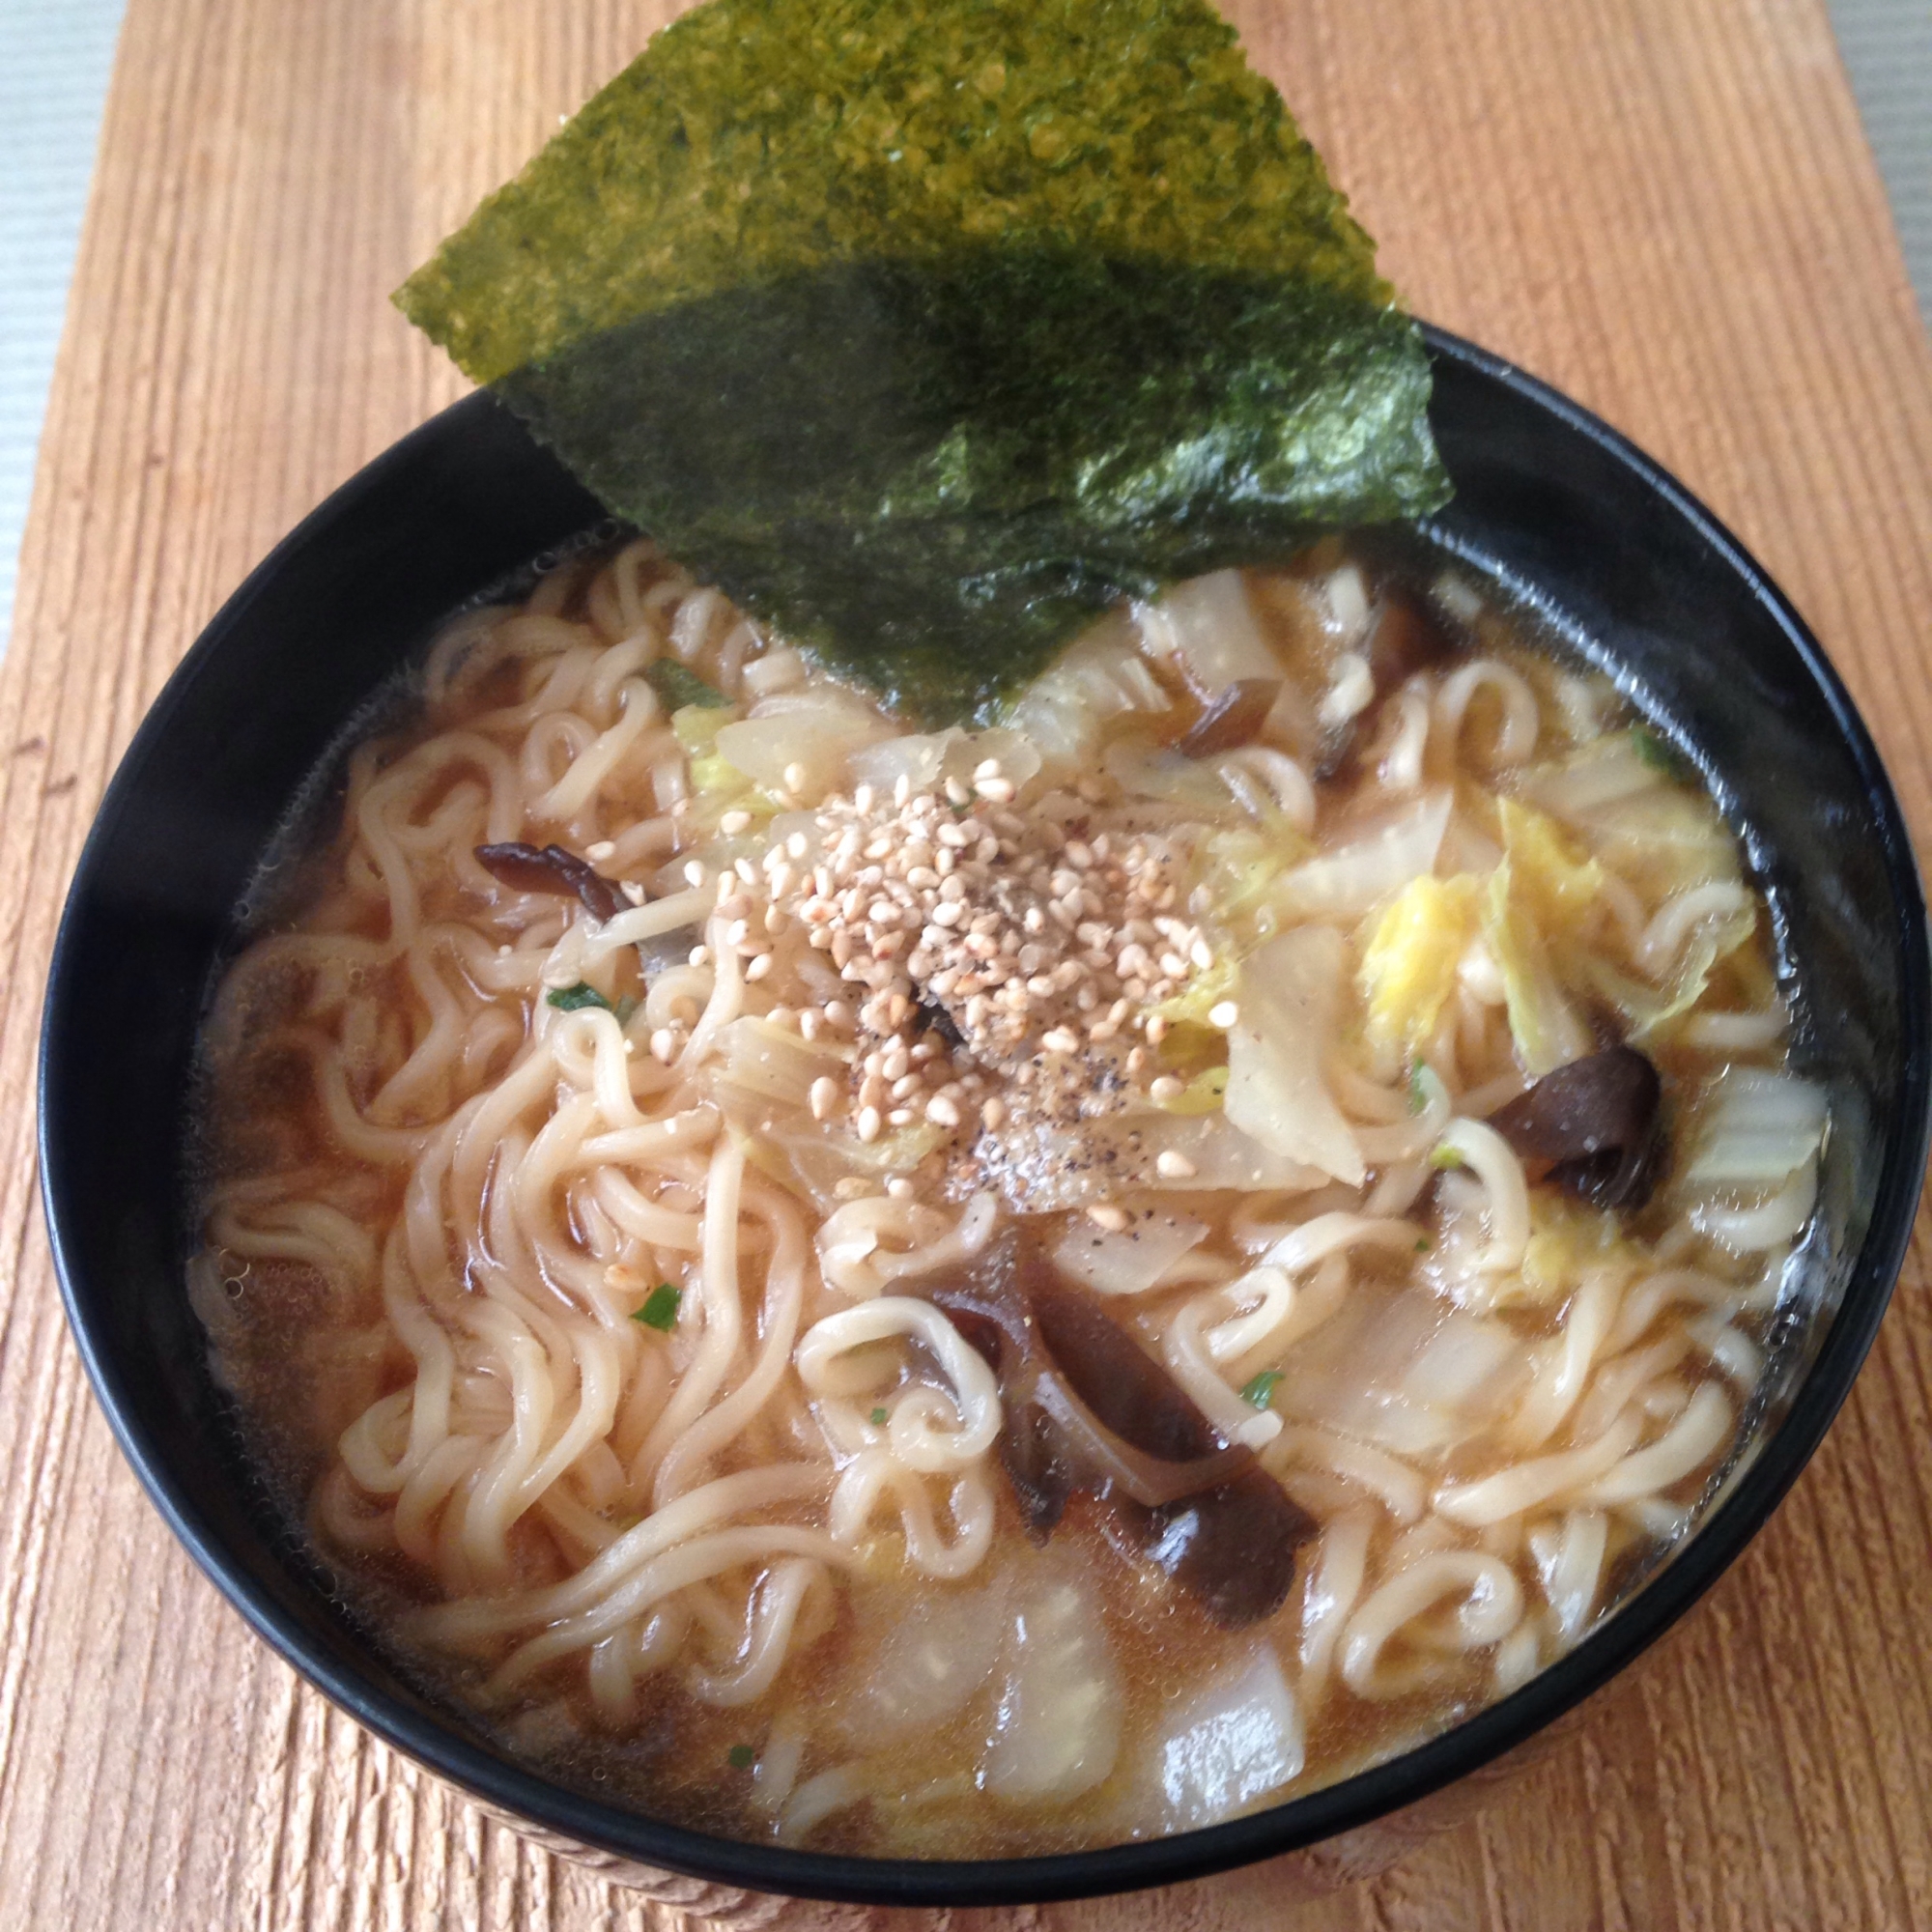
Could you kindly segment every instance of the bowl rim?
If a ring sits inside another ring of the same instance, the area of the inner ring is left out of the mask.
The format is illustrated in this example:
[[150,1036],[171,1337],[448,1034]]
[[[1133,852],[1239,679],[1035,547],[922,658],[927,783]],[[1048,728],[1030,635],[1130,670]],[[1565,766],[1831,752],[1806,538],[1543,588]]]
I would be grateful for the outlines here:
[[991,1860],[873,1859],[724,1838],[587,1798],[495,1754],[370,1683],[313,1642],[237,1561],[141,1420],[130,1384],[92,1333],[80,1265],[64,1230],[84,1208],[87,1182],[64,1159],[59,1047],[73,1026],[66,991],[81,908],[120,830],[140,768],[209,666],[292,557],[328,540],[334,524],[472,413],[499,407],[479,391],[429,418],[344,482],[274,547],[217,611],[163,687],[118,764],[77,862],[52,953],[37,1066],[38,1151],[43,1208],[69,1327],[119,1446],[169,1527],[219,1591],[272,1651],[384,1742],[517,1825],[526,1822],[620,1861],[772,1893],[862,1904],[976,1908],[1093,1896],[1181,1883],[1304,1848],[1415,1803],[1523,1743],[1601,1688],[1674,1624],[1746,1548],[1817,1448],[1873,1343],[1912,1236],[1932,1125],[1932,979],[1924,901],[1904,813],[1845,684],[1796,610],[1736,537],[1661,465],[1592,412],[1492,352],[1425,323],[1430,355],[1516,392],[1629,470],[1689,526],[1785,635],[1825,704],[1870,802],[1895,907],[1904,1048],[1894,1080],[1895,1127],[1886,1149],[1867,1230],[1838,1306],[1784,1417],[1747,1470],[1672,1560],[1576,1647],[1517,1690],[1416,1747],[1332,1785],[1255,1814],[1171,1836],[1075,1852]]

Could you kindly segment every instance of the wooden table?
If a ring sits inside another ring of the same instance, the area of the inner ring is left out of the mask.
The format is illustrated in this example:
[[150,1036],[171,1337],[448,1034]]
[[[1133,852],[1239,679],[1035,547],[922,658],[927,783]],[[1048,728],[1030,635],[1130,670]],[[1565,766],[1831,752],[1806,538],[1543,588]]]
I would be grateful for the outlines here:
[[[22,563],[15,632],[0,676],[0,846],[8,888],[0,1035],[0,1927],[230,1932],[230,1928],[642,1927],[679,1919],[515,1837],[358,1731],[268,1655],[175,1547],[120,1459],[88,1394],[60,1315],[35,1185],[30,1102],[41,988],[61,897],[97,798],[144,708],[210,613],[270,544],[324,494],[462,386],[384,300],[407,271],[670,11],[651,0],[130,0]],[[1918,825],[1932,828],[1932,359],[1820,0],[1241,0],[1236,18],[1326,156],[1416,309],[1550,378],[1636,437],[1716,507],[1786,584],[1846,671]],[[1371,1882],[1300,1905],[1264,1872],[1172,1894],[1033,1913],[954,1915],[956,1927],[1425,1929],[1932,1926],[1932,1329],[1922,1232],[1878,1348],[1833,1435],[1776,1520],[1671,1645],[1594,1704],[1531,1782]],[[885,1927],[938,1919],[747,1904],[737,1921]]]

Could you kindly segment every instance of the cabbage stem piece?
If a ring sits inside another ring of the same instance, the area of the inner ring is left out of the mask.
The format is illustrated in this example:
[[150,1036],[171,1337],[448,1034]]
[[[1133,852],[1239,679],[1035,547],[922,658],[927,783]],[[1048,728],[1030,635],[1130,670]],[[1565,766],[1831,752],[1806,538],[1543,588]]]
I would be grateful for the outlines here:
[[1286,932],[1250,958],[1241,971],[1237,1000],[1239,1021],[1229,1033],[1229,1073],[1224,1104],[1228,1122],[1270,1151],[1316,1168],[1338,1180],[1359,1187],[1367,1177],[1361,1149],[1324,1079],[1325,1055],[1334,1036],[1347,948],[1340,934],[1324,926],[1306,926]]

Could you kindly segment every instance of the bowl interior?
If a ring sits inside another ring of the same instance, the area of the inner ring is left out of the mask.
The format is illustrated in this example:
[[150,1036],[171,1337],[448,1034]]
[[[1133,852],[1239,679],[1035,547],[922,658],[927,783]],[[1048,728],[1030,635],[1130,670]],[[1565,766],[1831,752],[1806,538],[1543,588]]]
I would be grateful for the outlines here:
[[1898,809],[1861,723],[1815,643],[1763,575],[1698,505],[1598,422],[1480,351],[1432,332],[1437,382],[1433,418],[1459,493],[1433,533],[1537,602],[1705,767],[1768,887],[1801,991],[1797,1062],[1831,1086],[1833,1114],[1816,1233],[1797,1264],[1800,1303],[1753,1428],[1700,1532],[1604,1626],[1522,1690],[1429,1745],[1337,1786],[1232,1824],[1148,1844],[1008,1863],[916,1863],[805,1854],[712,1839],[615,1810],[523,1773],[454,1711],[429,1702],[370,1648],[241,1458],[181,1277],[190,1239],[183,1146],[194,1039],[213,971],[232,946],[237,909],[298,786],[368,697],[440,617],[510,571],[598,524],[602,510],[486,396],[469,398],[404,440],[306,520],[222,610],[156,703],[112,783],[77,871],[50,982],[41,1064],[43,1180],[70,1316],[93,1380],[126,1451],[177,1533],[264,1637],[379,1734],[490,1803],[621,1857],[770,1890],[906,1904],[980,1904],[1080,1894],[1176,1881],[1307,1843],[1414,1799],[1506,1749],[1594,1689],[1658,1634],[1734,1556],[1809,1456],[1870,1343],[1909,1236],[1926,1147],[1927,973],[1923,905]]

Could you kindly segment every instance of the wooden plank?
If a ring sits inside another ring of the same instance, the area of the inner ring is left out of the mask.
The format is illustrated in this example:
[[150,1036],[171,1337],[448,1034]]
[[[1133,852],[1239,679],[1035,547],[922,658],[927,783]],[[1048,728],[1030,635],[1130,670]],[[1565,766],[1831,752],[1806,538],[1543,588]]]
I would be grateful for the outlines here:
[[[461,387],[384,299],[435,240],[636,48],[668,10],[645,0],[474,0],[460,10],[399,0],[130,0],[0,683],[0,854],[11,888],[0,923],[0,1461],[14,1475],[0,1498],[0,1924],[86,1928],[658,1927],[682,1918],[526,1842],[370,1741],[265,1653],[174,1548],[112,1448],[61,1324],[34,1184],[29,1100],[41,985],[65,883],[110,766],[170,667],[249,564],[325,492]],[[1231,12],[1327,155],[1418,310],[1520,360],[1602,412],[1672,466],[1764,557],[1817,626],[1866,710],[1917,824],[1932,824],[1924,615],[1932,607],[1932,361],[1819,0],[1244,0]],[[1379,1875],[1313,1900],[1279,1867],[1114,1903],[952,1917],[952,1926],[1210,1932],[1241,1925],[1426,1932],[1932,1924],[1932,1355],[1922,1238],[1872,1363],[1828,1444],[1774,1523],[1684,1631],[1593,1706],[1525,1781]],[[742,1903],[727,1921],[911,1928],[936,1919]]]

